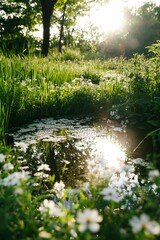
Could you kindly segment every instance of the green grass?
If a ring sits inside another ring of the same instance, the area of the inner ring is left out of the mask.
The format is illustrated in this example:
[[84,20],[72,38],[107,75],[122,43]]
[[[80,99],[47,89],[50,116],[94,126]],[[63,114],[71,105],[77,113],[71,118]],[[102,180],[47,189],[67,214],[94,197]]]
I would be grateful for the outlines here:
[[34,56],[15,56],[7,57],[3,55],[0,56],[0,81],[1,85],[0,100],[0,112],[1,116],[0,133],[2,139],[5,133],[10,128],[32,121],[37,118],[55,116],[84,114],[93,114],[99,116],[105,115],[108,116],[113,105],[120,119],[129,121],[130,125],[146,129],[159,128],[160,108],[160,80],[159,42],[149,48],[155,53],[154,57],[147,59],[142,55],[135,55],[132,59],[128,60],[120,58],[109,59],[105,61],[99,60],[87,60],[77,53],[66,51],[63,55],[53,54],[47,58],[43,58]]
[[[92,97],[90,86],[87,87],[87,82],[85,88],[80,89],[80,85],[84,85],[83,79],[87,80],[91,79],[95,83],[100,81],[101,78],[110,67],[112,61],[108,62],[94,61],[77,60],[73,61],[64,61],[64,60],[54,56],[49,58],[25,57],[12,56],[10,59],[2,55],[0,65],[1,96],[1,114],[8,112],[7,118],[3,127],[7,132],[9,124],[10,127],[17,125],[22,124],[28,121],[31,121],[36,118],[45,117],[52,115],[53,116],[59,114],[70,112],[69,108],[77,111],[78,103],[70,103],[76,107],[76,110],[69,106],[71,99],[76,102],[82,101],[76,99],[78,95],[83,95],[83,89],[85,90],[84,95],[89,95],[86,99],[86,105],[91,105],[92,100],[95,96]],[[71,82],[76,78],[80,78],[78,89],[76,85]],[[72,85],[71,90],[68,92],[68,84]],[[83,109],[79,108],[79,113],[81,113]],[[87,99],[91,102],[87,104]],[[76,94],[74,93],[80,91],[80,93]],[[69,96],[69,92],[70,92],[71,96]],[[66,105],[67,101],[69,105]],[[92,91],[95,95],[93,89]]]

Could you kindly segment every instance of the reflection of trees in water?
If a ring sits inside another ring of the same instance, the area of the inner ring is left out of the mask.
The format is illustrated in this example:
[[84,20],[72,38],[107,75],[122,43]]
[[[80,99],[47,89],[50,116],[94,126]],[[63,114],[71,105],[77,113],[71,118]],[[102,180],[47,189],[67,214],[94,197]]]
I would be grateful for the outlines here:
[[[48,142],[40,141],[34,145],[30,145],[27,150],[26,157],[30,172],[33,176],[37,172],[37,168],[40,164],[45,163],[49,165],[51,170],[50,169],[50,174],[55,176],[55,181],[59,181],[61,180],[68,186],[75,187],[79,180],[84,181],[87,170],[86,161],[89,155],[89,149],[87,145],[77,139],[67,139],[60,142]],[[77,146],[80,144],[80,147]]]

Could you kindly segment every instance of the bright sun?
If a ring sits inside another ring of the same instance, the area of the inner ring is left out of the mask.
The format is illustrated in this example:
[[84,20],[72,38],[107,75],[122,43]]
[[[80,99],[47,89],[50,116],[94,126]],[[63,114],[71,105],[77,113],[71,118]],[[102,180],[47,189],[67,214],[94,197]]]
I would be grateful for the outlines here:
[[105,33],[112,32],[110,31],[115,31],[122,28],[123,26],[124,21],[123,6],[122,2],[114,0],[109,3],[98,7],[92,11],[90,16],[91,22]]

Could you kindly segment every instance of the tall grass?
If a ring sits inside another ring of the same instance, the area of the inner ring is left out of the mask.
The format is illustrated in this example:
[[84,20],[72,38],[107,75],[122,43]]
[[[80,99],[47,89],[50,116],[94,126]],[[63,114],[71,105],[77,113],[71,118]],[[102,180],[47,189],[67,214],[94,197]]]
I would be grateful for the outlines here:
[[159,43],[150,47],[150,51],[155,52],[153,58],[147,59],[142,55],[135,55],[132,59],[128,60],[121,58],[109,59],[106,61],[98,60],[86,60],[81,56],[72,52],[67,51],[62,55],[55,54],[51,55],[47,58],[43,58],[34,56],[17,56],[13,55],[11,58],[1,55],[0,58],[0,80],[1,84],[0,103],[0,112],[1,116],[0,131],[1,138],[4,138],[4,133],[8,131],[8,128],[19,125],[37,118],[68,114],[87,114],[108,115],[113,104],[120,119],[124,119],[128,120],[130,124],[146,128],[147,126],[159,127],[160,108],[160,100],[159,96],[160,92],[160,78]]
[[[70,99],[74,100],[72,96],[77,88],[73,89],[74,85],[72,82],[75,78],[80,78],[79,87],[84,84],[83,79],[85,79],[99,82],[101,78],[110,67],[114,65],[111,60],[109,63],[98,61],[88,61],[77,59],[73,61],[65,60],[69,58],[67,52],[67,56],[63,56],[59,57],[58,55],[47,58],[35,57],[28,56],[28,57],[17,56],[13,55],[12,58],[1,56],[0,70],[1,82],[1,93],[6,93],[1,96],[1,115],[2,115],[1,119],[2,123],[4,118],[3,111],[5,111],[5,115],[8,120],[10,119],[10,126],[14,126],[34,119],[35,118],[46,117],[50,115],[65,113],[70,112],[68,108],[75,110],[73,107],[67,106],[66,103],[70,104]],[[86,98],[86,105],[92,105],[87,103],[87,99],[92,100],[92,98],[89,85],[88,94],[91,96]],[[73,85],[71,90],[67,93],[68,89],[67,84]],[[1,124],[4,128],[3,132],[7,130],[7,125]],[[78,104],[71,104],[74,105],[77,111]],[[87,90],[85,87],[85,95],[87,94]],[[84,88],[79,89],[82,93]],[[70,91],[71,96],[67,96]],[[81,112],[81,107],[78,111]],[[80,103],[80,99],[77,101]],[[12,117],[10,118],[10,112]],[[3,97],[6,96],[6,99]]]
[[14,99],[15,91],[15,85],[13,75],[14,70],[14,66],[12,63],[12,61],[1,61],[0,70],[0,141],[5,141],[5,134],[8,130],[11,111]]

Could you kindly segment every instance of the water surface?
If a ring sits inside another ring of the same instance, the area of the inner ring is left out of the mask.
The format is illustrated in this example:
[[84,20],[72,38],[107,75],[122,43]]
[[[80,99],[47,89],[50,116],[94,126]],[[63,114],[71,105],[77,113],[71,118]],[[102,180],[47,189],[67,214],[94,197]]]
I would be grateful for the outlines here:
[[[111,177],[115,174],[120,174],[129,162],[127,156],[129,149],[129,144],[128,137],[126,134],[126,129],[124,125],[105,119],[99,123],[91,118],[56,119],[50,118],[36,121],[21,129],[14,133],[15,147],[19,149],[23,155],[21,161],[24,163],[22,168],[30,172],[33,176],[41,178],[44,180],[49,176],[55,175],[55,181],[62,180],[67,186],[76,187],[81,181],[85,182],[90,180],[95,181]],[[49,164],[50,170],[39,171],[38,169],[43,164]]]

